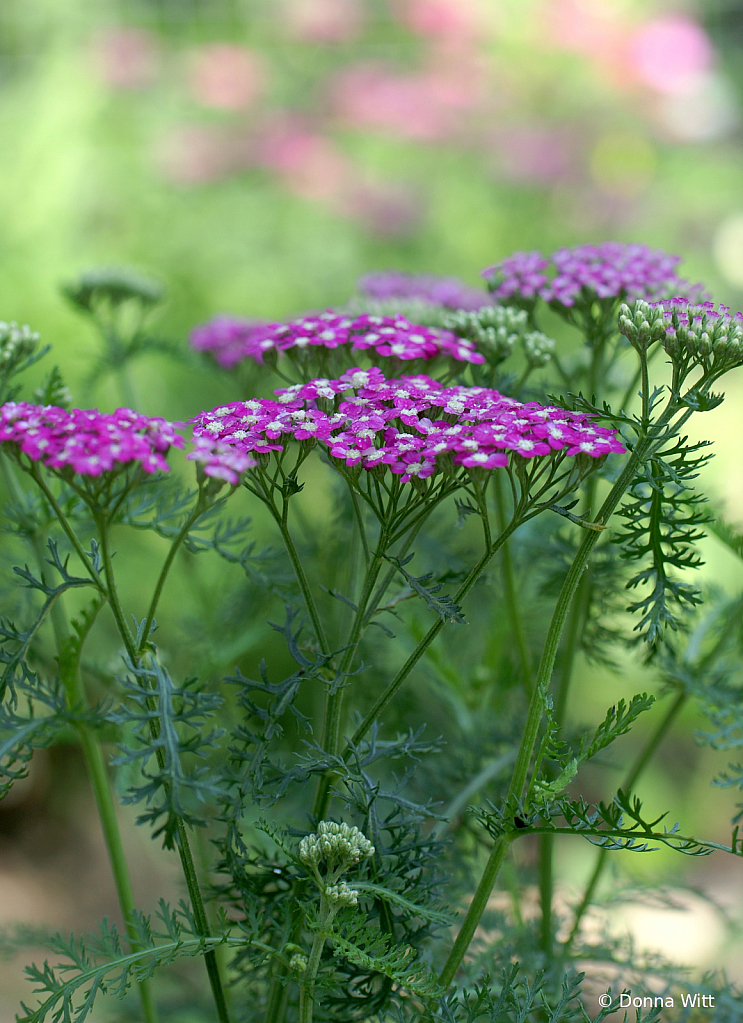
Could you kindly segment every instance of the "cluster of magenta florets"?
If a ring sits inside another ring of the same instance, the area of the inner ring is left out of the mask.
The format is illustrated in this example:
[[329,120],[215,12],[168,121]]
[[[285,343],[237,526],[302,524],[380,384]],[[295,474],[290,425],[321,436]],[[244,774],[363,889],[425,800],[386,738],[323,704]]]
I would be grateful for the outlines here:
[[11,442],[33,461],[39,461],[53,469],[71,468],[74,472],[89,476],[97,476],[135,461],[148,473],[168,470],[165,455],[171,446],[183,447],[183,440],[174,424],[160,418],[154,418],[123,408],[107,415],[94,410],[67,410],[53,406],[40,406],[22,402],[8,402],[0,408],[0,442]]
[[349,315],[330,310],[320,314],[307,316],[285,323],[270,324],[267,330],[265,346],[273,345],[278,351],[299,350],[315,347],[332,350],[346,345],[355,351],[364,351],[372,358],[379,356],[407,361],[418,359],[428,360],[444,354],[458,361],[480,363],[484,360],[471,341],[460,338],[451,331],[427,327],[412,323],[401,314],[388,316],[371,314]]
[[[93,410],[65,409],[49,405],[43,406],[22,402],[9,402],[0,407],[0,442],[12,443],[31,460],[57,471],[68,469],[82,476],[98,477],[136,464],[149,474],[169,469],[166,457],[170,447],[184,448],[184,439],[178,432],[179,425],[157,417],[153,418],[123,407],[110,414]],[[243,471],[256,466],[257,462],[248,452],[203,438],[194,438],[193,450],[185,457],[201,464],[204,474],[236,485]]]
[[221,314],[208,322],[194,328],[190,336],[190,343],[195,350],[208,352],[224,369],[229,369],[246,358],[252,358],[259,362],[263,360],[263,351],[274,346],[270,343],[264,347],[263,343],[267,336],[267,324],[262,321],[243,319]]
[[429,360],[442,354],[460,362],[482,363],[484,359],[471,341],[460,338],[450,331],[413,324],[402,315],[349,315],[330,310],[319,314],[306,316],[284,323],[252,324],[222,316],[195,329],[191,336],[192,345],[201,350],[208,350],[220,364],[228,368],[246,357],[262,363],[268,353],[288,351],[295,356],[304,349],[321,349],[331,351],[345,346],[357,352],[365,351],[372,360],[378,357],[409,361],[417,359]]
[[411,300],[418,300],[442,306],[452,310],[474,311],[491,303],[491,297],[481,290],[468,285],[457,278],[432,275],[417,275],[396,271],[384,271],[366,274],[356,283],[359,293],[369,298],[382,301],[395,298]]
[[198,415],[194,420],[194,437],[237,447],[241,451],[262,455],[283,450],[292,439],[312,445],[320,441],[332,457],[350,467],[389,470],[406,482],[412,478],[425,479],[449,466],[490,469],[507,465],[510,451],[527,458],[563,451],[569,456],[583,454],[595,458],[625,450],[613,430],[596,426],[589,415],[520,402],[485,387],[446,387],[424,375],[387,380],[378,368],[351,369],[336,380],[318,379],[277,391],[277,398],[233,402]]
[[698,301],[706,296],[702,285],[693,285],[678,276],[676,268],[681,258],[642,245],[607,242],[597,245],[583,245],[572,248],[561,248],[546,258],[538,251],[518,252],[483,271],[494,298],[501,301],[542,299],[560,306],[571,307],[584,297],[596,297],[600,299],[659,299],[669,295],[686,294],[685,302]]

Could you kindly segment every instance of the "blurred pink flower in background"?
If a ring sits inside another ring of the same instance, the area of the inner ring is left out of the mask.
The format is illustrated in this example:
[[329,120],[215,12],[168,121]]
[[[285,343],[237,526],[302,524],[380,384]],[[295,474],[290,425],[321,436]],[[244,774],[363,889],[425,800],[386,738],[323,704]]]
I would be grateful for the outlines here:
[[263,91],[265,79],[265,66],[259,55],[241,46],[227,43],[215,43],[202,46],[192,53],[189,74],[190,91],[195,100],[203,106],[233,111],[242,110],[254,103]]
[[697,91],[700,82],[712,68],[714,53],[712,43],[704,30],[696,21],[682,14],[668,14],[648,21],[634,32],[629,44],[629,56],[634,70],[639,80],[661,93],[671,95],[688,94]]
[[118,89],[140,89],[152,84],[157,77],[160,67],[160,55],[157,37],[147,30],[136,28],[117,27],[97,33],[92,40],[94,68],[98,78],[105,84]]
[[479,34],[482,27],[481,6],[471,0],[398,0],[396,7],[400,19],[411,31],[422,36],[451,38],[452,36],[471,37]]
[[365,11],[361,0],[286,0],[282,13],[286,30],[292,37],[309,42],[347,42],[356,39],[363,29],[365,22]]
[[350,171],[350,162],[330,139],[304,124],[300,118],[289,115],[275,115],[259,135],[255,149],[256,161],[259,165],[275,172],[289,190],[304,198],[325,201],[332,200],[345,189]]
[[508,180],[538,183],[547,183],[563,179],[575,169],[576,140],[554,126],[533,124],[508,128],[496,132],[491,141],[499,176]]
[[533,19],[533,29],[541,44],[546,47],[570,50],[583,54],[591,60],[596,73],[616,87],[626,87],[632,84],[634,76],[627,57],[627,45],[632,25],[621,7],[610,5],[600,0],[543,0],[542,4],[534,8]]
[[427,72],[411,75],[402,75],[391,72],[385,65],[375,62],[360,62],[343,68],[330,83],[330,103],[333,110],[348,127],[382,130],[402,138],[429,141],[439,140],[451,134],[458,126],[460,113],[474,102],[475,94],[470,83],[464,81],[458,82],[455,76],[444,73]]

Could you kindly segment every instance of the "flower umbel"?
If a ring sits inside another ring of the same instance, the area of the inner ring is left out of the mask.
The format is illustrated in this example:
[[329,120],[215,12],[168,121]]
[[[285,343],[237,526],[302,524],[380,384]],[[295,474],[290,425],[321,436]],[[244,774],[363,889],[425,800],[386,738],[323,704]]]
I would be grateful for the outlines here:
[[432,275],[417,275],[391,270],[366,274],[357,281],[358,291],[366,297],[379,300],[398,298],[405,299],[418,299],[454,310],[476,310],[490,303],[490,298],[488,294],[461,281],[457,278]]
[[153,418],[122,407],[112,414],[101,413],[96,410],[64,409],[53,406],[42,406],[21,402],[8,402],[0,408],[0,442],[14,445],[32,461],[44,463],[50,469],[61,470],[67,468],[81,475],[94,477],[137,462],[146,473],[168,470],[165,454],[171,446],[183,447],[183,438],[178,434],[176,425],[164,419]]
[[481,272],[496,299],[532,302],[539,298],[556,306],[570,308],[579,302],[594,299],[660,299],[670,295],[687,294],[687,301],[698,301],[705,296],[702,285],[693,285],[679,277],[675,270],[681,258],[643,245],[605,242],[597,245],[586,245],[559,249],[546,258],[539,252],[518,252]]
[[516,401],[486,387],[445,386],[424,375],[387,380],[378,369],[353,369],[335,380],[319,379],[277,391],[277,398],[235,402],[200,414],[194,421],[194,438],[208,438],[241,451],[263,454],[282,451],[292,439],[310,446],[320,441],[332,457],[350,467],[389,470],[406,481],[433,476],[447,465],[487,469],[508,465],[510,451],[528,459],[562,450],[569,456],[584,454],[594,458],[624,450],[614,430],[597,426],[588,414]]
[[242,319],[225,315],[221,315],[193,329],[190,336],[190,343],[195,350],[209,352],[217,363],[228,370],[245,358],[251,358],[258,362],[262,362],[265,351],[274,347],[272,341],[267,341],[266,324],[262,321]]

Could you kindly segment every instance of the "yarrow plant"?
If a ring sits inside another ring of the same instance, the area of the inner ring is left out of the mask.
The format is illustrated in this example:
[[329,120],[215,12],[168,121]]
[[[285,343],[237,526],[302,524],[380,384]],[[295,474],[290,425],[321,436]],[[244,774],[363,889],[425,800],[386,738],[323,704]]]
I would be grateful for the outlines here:
[[[640,247],[606,243],[542,256],[517,254],[487,271],[492,299],[449,279],[371,274],[348,306],[273,324],[219,319],[194,330],[191,343],[233,372],[222,403],[180,424],[123,407],[112,413],[71,407],[58,369],[27,400],[22,375],[44,352],[29,329],[0,325],[0,454],[11,543],[27,545],[37,564],[14,572],[37,599],[0,623],[0,793],[29,771],[34,754],[75,733],[86,765],[117,890],[123,932],[107,922],[95,938],[50,941],[51,959],[26,971],[34,993],[20,1023],[83,1023],[103,994],[122,998],[130,1019],[183,1018],[159,984],[169,965],[186,956],[203,959],[204,975],[189,967],[192,1018],[277,1023],[365,1020],[375,1023],[602,1020],[618,1009],[621,982],[643,992],[664,991],[664,1015],[682,977],[670,963],[630,958],[622,941],[583,926],[600,896],[607,856],[664,847],[691,856],[743,854],[736,825],[729,841],[699,839],[642,807],[637,781],[686,701],[693,701],[710,723],[704,740],[717,749],[743,746],[737,618],[743,597],[706,596],[685,576],[702,562],[695,547],[707,526],[739,557],[743,538],[712,519],[695,484],[709,453],[684,433],[689,418],[720,405],[712,385],[743,362],[743,316],[701,300],[675,276],[678,259]],[[116,799],[139,807],[138,822],[179,856],[188,899],[149,915],[138,909],[116,811]],[[571,719],[569,697],[580,652],[627,678],[641,669],[667,705],[659,714],[652,694],[627,692],[594,724]],[[191,557],[207,551],[215,561],[225,604],[201,610],[220,640],[174,634],[167,621],[171,573],[192,580]],[[656,722],[620,787],[594,804],[579,795],[590,763],[631,729],[641,714]],[[85,313],[156,301],[138,277],[106,271],[67,289]],[[577,901],[557,894],[553,855],[556,834],[596,845],[596,862]],[[125,529],[153,531],[163,549],[148,595],[130,608],[119,582],[128,565],[145,578]],[[543,305],[583,332],[583,348],[571,356],[540,328]],[[118,635],[106,669],[92,668],[84,648],[109,613]],[[701,982],[732,1021],[740,994],[722,977]],[[535,836],[538,865],[508,854],[526,836]],[[742,769],[730,764],[714,784],[743,788]],[[531,923],[520,906],[536,882],[540,913]],[[285,559],[259,550],[267,528],[282,544]],[[493,892],[506,886],[513,910],[494,909]],[[115,366],[122,391],[131,390],[125,358]],[[650,379],[660,353],[668,365],[659,384]],[[614,985],[601,1003],[592,1003],[599,983]],[[226,517],[242,503],[257,519]],[[243,570],[246,582],[232,591],[232,570]],[[284,623],[261,629],[267,610]],[[248,360],[254,376],[237,375]]]

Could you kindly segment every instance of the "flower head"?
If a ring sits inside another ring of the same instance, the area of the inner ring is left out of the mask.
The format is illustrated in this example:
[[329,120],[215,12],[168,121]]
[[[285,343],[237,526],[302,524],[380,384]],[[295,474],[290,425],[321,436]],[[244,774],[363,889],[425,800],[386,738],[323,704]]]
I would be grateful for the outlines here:
[[704,290],[701,285],[691,285],[676,274],[679,257],[642,245],[607,242],[596,245],[585,245],[559,249],[546,259],[540,252],[518,252],[483,271],[494,297],[500,300],[531,301],[541,298],[557,307],[573,307],[578,301],[601,299],[659,299],[667,295],[687,293],[689,300],[700,300]]
[[67,410],[53,406],[32,405],[26,402],[9,402],[0,407],[0,442],[13,444],[31,460],[40,462],[52,469],[70,468],[78,474],[94,478],[137,462],[146,473],[169,470],[164,455],[171,446],[183,447],[183,438],[178,434],[176,425],[160,418],[152,418],[124,407],[109,415],[95,410]]
[[308,316],[286,323],[271,323],[262,328],[259,346],[262,353],[271,348],[286,352],[296,360],[314,351],[321,355],[343,348],[346,353],[364,351],[373,362],[393,358],[404,362],[418,359],[429,360],[442,354],[461,362],[483,362],[482,358],[470,341],[458,337],[450,331],[427,327],[412,323],[403,315],[346,314],[329,310],[323,313]]
[[[666,301],[647,305],[647,318],[654,323],[656,332],[660,331],[665,350],[672,359],[681,361],[689,366],[699,364],[714,370],[717,375],[743,363],[743,313],[739,312],[731,315],[728,307],[721,305],[716,309],[713,302],[693,304],[686,299],[679,297]],[[620,311],[620,330],[629,316],[632,322],[645,311],[637,303],[632,317],[632,311],[624,306]],[[621,315],[626,308],[625,317]]]
[[624,449],[613,430],[597,426],[588,414],[520,402],[485,387],[445,386],[425,375],[388,379],[377,369],[353,368],[337,379],[318,379],[276,391],[276,398],[237,402],[197,415],[194,421],[194,436],[250,453],[281,451],[293,440],[321,444],[331,457],[349,468],[384,471],[400,476],[403,482],[424,480],[449,466],[489,469],[507,465],[511,451],[528,459],[558,451],[597,458]]
[[382,300],[398,298],[405,299],[418,299],[454,310],[476,310],[489,304],[491,300],[487,293],[472,287],[456,278],[431,275],[415,275],[397,271],[384,271],[367,274],[358,280],[357,287],[361,294],[371,299]]
[[273,342],[266,340],[266,324],[260,321],[241,319],[225,315],[221,315],[206,323],[194,328],[190,336],[190,343],[197,351],[208,351],[220,365],[228,369],[244,359],[249,357],[261,363],[265,351],[273,348]]

